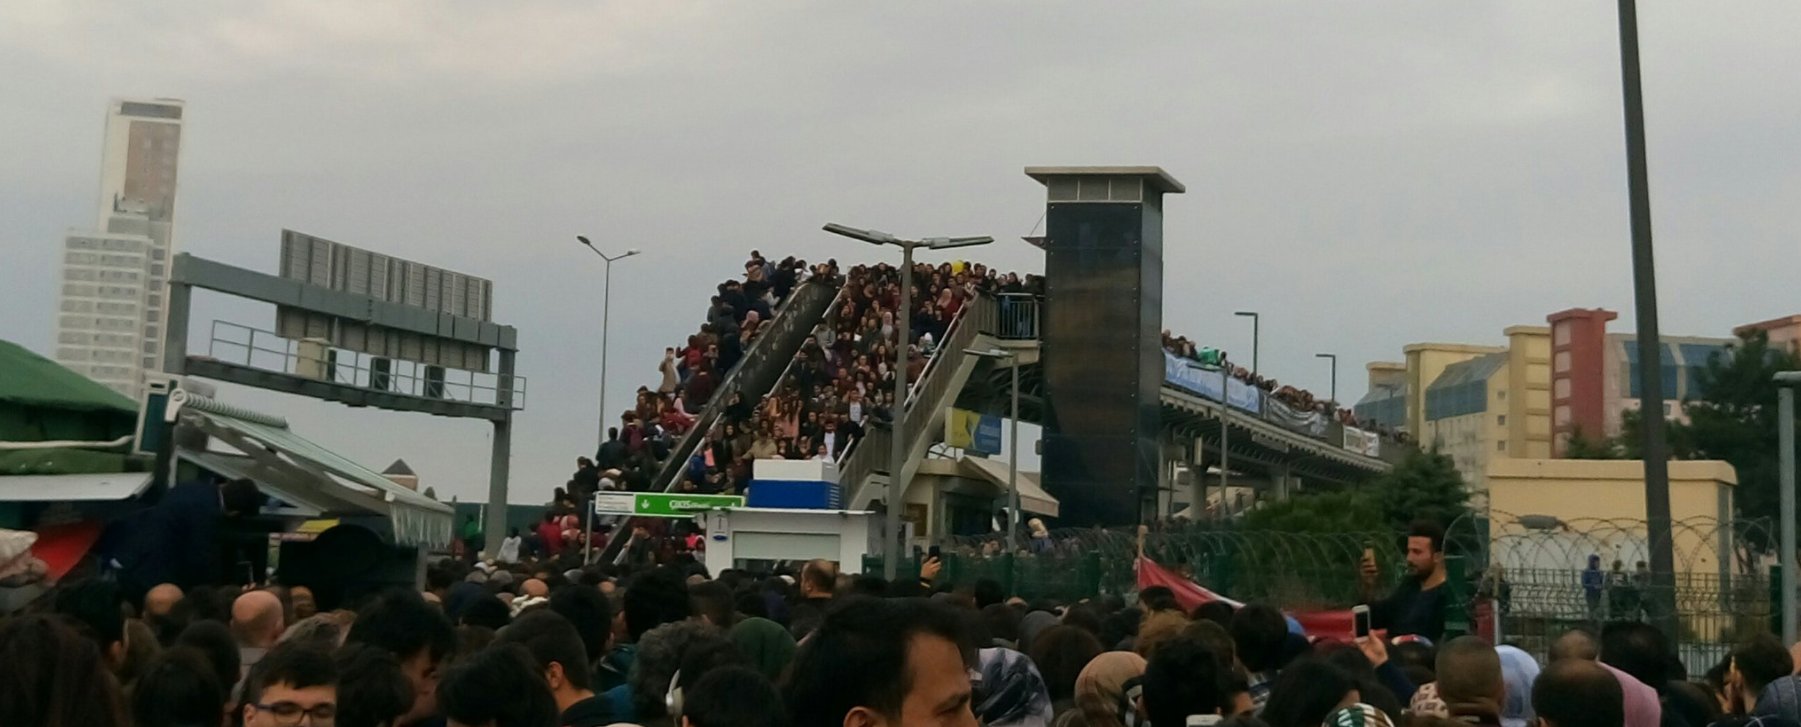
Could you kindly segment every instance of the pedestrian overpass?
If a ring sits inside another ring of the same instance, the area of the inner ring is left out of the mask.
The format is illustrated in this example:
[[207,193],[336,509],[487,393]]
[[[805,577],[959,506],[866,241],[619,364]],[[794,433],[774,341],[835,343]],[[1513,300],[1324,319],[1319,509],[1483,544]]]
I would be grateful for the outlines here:
[[[1155,486],[1137,494],[1144,520],[1177,515],[1194,502],[1212,502],[1214,514],[1232,514],[1240,505],[1219,487],[1219,466],[1223,458],[1232,489],[1249,489],[1261,497],[1284,497],[1295,490],[1346,487],[1387,471],[1406,453],[1406,447],[1345,426],[1321,414],[1298,413],[1253,386],[1246,393],[1226,382],[1230,397],[1221,397],[1184,373],[1162,384],[1157,407],[1160,415]],[[922,464],[944,444],[945,421],[953,406],[1008,418],[1014,365],[1019,367],[1021,421],[1041,425],[1052,403],[1046,393],[1043,363],[1047,353],[1039,337],[1042,300],[1030,295],[1005,295],[979,298],[953,326],[909,396],[901,435],[907,456],[900,469],[902,481],[914,482]],[[849,507],[860,510],[886,498],[893,429],[873,427],[840,460],[841,481]],[[999,348],[1013,355],[1005,359],[968,353]]]

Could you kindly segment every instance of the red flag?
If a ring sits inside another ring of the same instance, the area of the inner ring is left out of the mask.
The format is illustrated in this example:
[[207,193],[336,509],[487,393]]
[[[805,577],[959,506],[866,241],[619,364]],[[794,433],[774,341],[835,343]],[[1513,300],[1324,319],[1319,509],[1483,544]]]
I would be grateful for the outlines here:
[[1191,612],[1201,604],[1216,601],[1223,601],[1235,608],[1241,608],[1243,604],[1215,593],[1167,569],[1148,558],[1140,557],[1137,563],[1137,586],[1140,591],[1153,586],[1161,586],[1169,588],[1184,611]]
[[[1137,559],[1137,587],[1141,590],[1155,585],[1170,588],[1182,609],[1191,612],[1196,607],[1206,602],[1221,601],[1240,609],[1244,604],[1214,592],[1142,556]],[[1306,635],[1333,638],[1348,641],[1353,638],[1354,626],[1350,609],[1307,612],[1284,612],[1300,623]]]

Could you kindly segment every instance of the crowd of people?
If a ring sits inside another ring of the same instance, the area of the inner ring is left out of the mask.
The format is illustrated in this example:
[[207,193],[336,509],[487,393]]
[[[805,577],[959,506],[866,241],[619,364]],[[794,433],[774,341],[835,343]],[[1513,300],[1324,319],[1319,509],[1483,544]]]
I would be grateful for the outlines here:
[[[895,354],[898,347],[899,270],[887,264],[856,266],[841,274],[835,260],[809,268],[804,261],[791,258],[773,264],[753,250],[743,281],[722,282],[700,331],[683,347],[667,349],[659,366],[660,385],[640,388],[637,405],[625,413],[594,459],[582,462],[566,490],[575,502],[596,488],[645,490],[679,438],[695,425],[695,415],[707,406],[726,373],[772,317],[772,309],[807,278],[843,280],[840,302],[816,327],[773,390],[761,399],[734,391],[724,403],[721,417],[707,430],[704,444],[689,456],[679,487],[685,492],[741,493],[750,480],[755,459],[840,459],[873,421],[889,421],[894,404]],[[916,380],[967,302],[981,294],[1042,291],[1042,281],[1035,276],[1002,275],[976,263],[917,264],[912,282],[918,302],[910,316],[908,381]]]
[[1553,643],[1544,662],[1517,648],[1465,636],[1442,640],[1443,621],[1412,612],[1443,563],[1427,530],[1410,539],[1410,579],[1377,609],[1376,634],[1354,639],[1308,638],[1275,606],[1211,601],[1185,610],[1168,587],[1144,588],[1133,603],[1112,595],[1071,603],[1008,598],[998,582],[940,586],[936,559],[898,581],[844,574],[830,561],[710,574],[690,557],[626,568],[590,566],[559,572],[542,565],[444,560],[429,567],[423,590],[392,589],[342,604],[323,604],[306,586],[183,589],[160,583],[135,603],[114,582],[92,579],[63,584],[30,611],[0,621],[0,724],[63,727],[472,725],[476,726],[814,727],[926,725],[1052,727],[1326,726],[1683,727],[1801,724],[1801,685],[1790,650],[1768,634],[1748,638],[1701,681],[1688,681],[1665,634],[1642,622],[1613,622],[1599,633],[1572,630]]
[[[696,416],[711,403],[721,383],[792,292],[808,280],[842,281],[840,304],[815,327],[776,386],[763,398],[731,392],[698,448],[689,456],[677,484],[679,491],[706,494],[743,494],[752,478],[752,464],[756,459],[839,460],[873,423],[891,422],[894,403],[894,355],[898,342],[899,272],[893,265],[877,264],[841,271],[835,259],[815,266],[793,256],[774,263],[753,249],[741,278],[720,283],[701,327],[683,346],[666,348],[657,368],[658,385],[640,387],[634,406],[623,413],[593,457],[580,457],[568,482],[553,493],[543,522],[527,532],[510,532],[501,557],[516,561],[524,553],[548,560],[581,550],[587,536],[584,502],[595,492],[605,490],[649,491],[679,442],[696,424]],[[919,303],[910,319],[908,382],[916,381],[966,304],[980,294],[1043,294],[1043,278],[1033,275],[1001,274],[979,263],[916,264],[912,289]],[[459,553],[465,561],[476,557],[482,537],[479,524],[471,521],[459,535]],[[601,524],[592,535],[599,543],[611,527]]]
[[1221,363],[1230,368],[1232,378],[1257,388],[1269,398],[1278,401],[1293,411],[1304,413],[1316,413],[1346,426],[1376,432],[1390,439],[1405,442],[1406,434],[1380,423],[1360,420],[1352,409],[1344,407],[1326,397],[1316,396],[1312,391],[1281,383],[1273,378],[1263,376],[1238,365],[1230,359],[1225,351],[1203,347],[1186,337],[1173,335],[1168,329],[1161,333],[1162,346],[1165,351],[1178,357],[1211,366]]
[[[680,345],[666,348],[656,368],[658,378],[656,385],[639,387],[634,405],[620,414],[617,426],[609,427],[607,439],[569,482],[566,491],[572,501],[580,502],[597,489],[647,490],[681,437],[695,426],[696,416],[711,403],[721,384],[773,319],[776,310],[795,289],[811,278],[836,279],[839,274],[835,260],[811,266],[804,260],[788,257],[778,262],[770,260],[754,249],[745,263],[743,278],[721,282],[707,309],[703,324]],[[713,484],[722,486],[729,463],[716,468]]]

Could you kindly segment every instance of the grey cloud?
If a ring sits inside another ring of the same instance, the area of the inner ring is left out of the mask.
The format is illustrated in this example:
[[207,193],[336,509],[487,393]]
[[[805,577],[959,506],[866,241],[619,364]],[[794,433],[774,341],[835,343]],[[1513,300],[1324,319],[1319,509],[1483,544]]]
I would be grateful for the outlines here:
[[[23,0],[0,28],[1,86],[10,107],[0,122],[0,234],[19,269],[46,272],[5,290],[0,336],[48,349],[58,236],[91,216],[101,108],[107,95],[170,94],[189,100],[178,234],[189,252],[270,269],[278,230],[287,226],[494,278],[499,318],[520,325],[533,396],[516,434],[515,499],[540,500],[593,443],[600,270],[571,236],[648,251],[616,269],[609,408],[622,408],[638,385],[652,381],[657,354],[696,327],[711,284],[738,271],[746,250],[868,263],[886,254],[823,236],[817,225],[830,219],[906,233],[994,234],[1002,243],[973,255],[1008,268],[1039,269],[1041,261],[1019,241],[1042,212],[1042,191],[1019,173],[1029,163],[1161,163],[1191,189],[1167,203],[1166,326],[1245,354],[1250,332],[1232,309],[1263,311],[1265,371],[1322,391],[1328,382],[1314,351],[1340,352],[1345,399],[1362,392],[1358,362],[1392,358],[1411,340],[1499,342],[1501,329],[1574,305],[1630,309],[1615,27],[1610,3],[1529,2],[1241,3],[831,3],[347,2],[172,2],[91,10],[51,0]],[[1801,7],[1774,1],[1703,5],[1646,4],[1641,17],[1665,326],[1672,333],[1720,333],[1736,323],[1795,312],[1791,281],[1798,229],[1790,209],[1801,187],[1801,78],[1795,75]],[[298,428],[377,466],[402,455],[443,493],[480,497],[487,467],[483,427],[236,393],[247,404],[290,410]],[[208,303],[217,314],[265,320],[266,311]]]

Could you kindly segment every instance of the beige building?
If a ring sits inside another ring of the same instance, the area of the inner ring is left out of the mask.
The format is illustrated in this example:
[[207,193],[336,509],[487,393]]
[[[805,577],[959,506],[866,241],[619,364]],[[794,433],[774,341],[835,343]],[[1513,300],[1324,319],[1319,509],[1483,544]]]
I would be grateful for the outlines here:
[[1760,330],[1765,332],[1771,345],[1801,355],[1801,315],[1791,315],[1775,319],[1745,325],[1734,329],[1734,335],[1742,335],[1754,330]]
[[[1581,569],[1590,553],[1603,556],[1604,565],[1618,558],[1630,566],[1648,558],[1644,529],[1645,509],[1643,461],[1632,460],[1494,459],[1488,463],[1486,477],[1494,543],[1491,551],[1509,569]],[[1669,476],[1676,572],[1716,573],[1731,563],[1731,533],[1717,526],[1732,519],[1736,473],[1728,463],[1717,461],[1670,461]],[[1519,519],[1550,515],[1562,524],[1527,536]]]
[[1551,453],[1550,328],[1537,326],[1516,326],[1506,329],[1507,346],[1436,343],[1411,344],[1404,348],[1405,362],[1375,362],[1368,364],[1370,392],[1356,407],[1358,418],[1414,433],[1424,447],[1435,447],[1451,457],[1473,491],[1483,489],[1487,461],[1497,457],[1549,457]]

